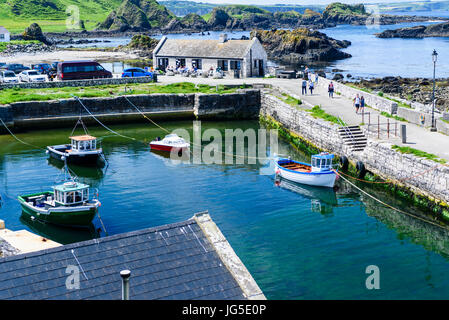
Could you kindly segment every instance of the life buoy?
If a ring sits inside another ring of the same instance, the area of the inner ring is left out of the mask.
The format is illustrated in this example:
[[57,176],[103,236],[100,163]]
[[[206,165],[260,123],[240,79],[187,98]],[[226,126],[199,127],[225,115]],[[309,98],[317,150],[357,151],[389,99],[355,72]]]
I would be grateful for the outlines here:
[[420,121],[423,125],[425,122],[425,116],[422,112],[420,115]]
[[349,161],[347,157],[345,156],[341,156],[339,160],[340,166],[340,170],[345,171],[347,171],[349,163]]
[[364,162],[358,161],[356,164],[356,168],[357,176],[358,178],[363,179],[366,173],[366,169],[363,163]]

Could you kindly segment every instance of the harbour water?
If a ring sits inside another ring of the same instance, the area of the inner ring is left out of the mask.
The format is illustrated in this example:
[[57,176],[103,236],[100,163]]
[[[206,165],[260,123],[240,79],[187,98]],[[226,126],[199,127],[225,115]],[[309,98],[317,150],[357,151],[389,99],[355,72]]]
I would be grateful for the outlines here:
[[[100,138],[110,166],[102,169],[71,167],[81,179],[99,190],[101,218],[109,235],[186,220],[196,212],[207,210],[269,299],[449,299],[449,294],[449,238],[447,232],[384,207],[341,182],[337,191],[301,186],[282,181],[277,183],[273,175],[260,175],[261,164],[210,164],[172,163],[170,159],[150,151],[147,144],[115,136],[100,127],[89,127],[90,133]],[[7,228],[14,230],[27,229],[66,244],[106,234],[95,230],[102,227],[99,220],[95,220],[92,230],[72,230],[29,221],[22,217],[17,195],[46,189],[54,184],[61,172],[62,163],[48,160],[45,151],[24,146],[6,134],[0,137],[0,191],[3,201],[0,211],[0,219],[5,220]],[[37,146],[65,143],[71,128],[17,134],[20,139]],[[158,136],[164,136],[164,131],[144,123],[110,127],[121,134],[147,142]],[[202,122],[202,130],[215,128],[222,132],[226,129],[260,129],[258,121],[237,121],[233,122]],[[380,290],[367,290],[365,282],[368,275],[364,272],[370,264],[380,268]],[[364,185],[365,190],[403,210],[419,214],[418,209]],[[279,153],[291,155],[293,159],[308,161],[310,156],[297,151],[285,142],[279,141]],[[168,129],[184,128],[191,132],[192,121],[161,123]]]

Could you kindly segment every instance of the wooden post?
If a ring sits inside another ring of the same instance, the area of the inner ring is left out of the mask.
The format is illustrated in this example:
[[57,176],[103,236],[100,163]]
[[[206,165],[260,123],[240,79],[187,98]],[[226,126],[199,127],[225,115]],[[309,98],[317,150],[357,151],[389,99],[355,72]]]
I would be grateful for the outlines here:
[[389,131],[390,127],[389,118],[387,118],[387,137],[389,140]]
[[380,139],[380,117],[378,114],[378,139]]
[[364,123],[364,110],[362,110],[362,123]]

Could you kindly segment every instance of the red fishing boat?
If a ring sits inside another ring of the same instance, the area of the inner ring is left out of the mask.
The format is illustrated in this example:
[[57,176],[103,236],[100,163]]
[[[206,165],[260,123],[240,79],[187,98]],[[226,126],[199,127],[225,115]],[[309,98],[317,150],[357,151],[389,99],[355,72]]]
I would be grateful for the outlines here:
[[162,139],[159,137],[151,142],[150,146],[152,150],[156,150],[170,152],[174,151],[177,152],[183,152],[183,151],[188,149],[190,145],[188,142],[187,142],[182,138],[175,134],[169,134]]

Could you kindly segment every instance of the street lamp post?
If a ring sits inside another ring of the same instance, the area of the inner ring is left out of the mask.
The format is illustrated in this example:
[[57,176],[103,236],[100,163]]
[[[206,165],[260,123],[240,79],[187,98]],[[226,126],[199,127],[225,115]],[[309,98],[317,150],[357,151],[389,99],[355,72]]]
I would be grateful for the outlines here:
[[437,131],[435,123],[434,111],[435,109],[435,70],[437,59],[438,54],[434,48],[432,55],[432,60],[434,65],[433,74],[433,84],[432,103],[432,125],[430,130],[434,132]]

